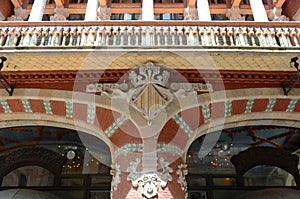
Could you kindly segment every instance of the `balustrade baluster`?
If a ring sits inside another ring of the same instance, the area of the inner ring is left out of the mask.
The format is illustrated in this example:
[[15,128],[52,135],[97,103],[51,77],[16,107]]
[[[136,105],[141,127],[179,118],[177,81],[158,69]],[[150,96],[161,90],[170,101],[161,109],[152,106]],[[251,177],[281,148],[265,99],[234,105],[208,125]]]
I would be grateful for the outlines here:
[[135,46],[138,46],[139,44],[139,40],[140,30],[137,28],[136,27],[134,32],[135,34]]
[[[227,41],[226,34],[227,36],[226,32],[226,28],[224,27],[222,27],[220,31],[220,35],[222,36],[223,42],[223,46],[228,46]],[[220,45],[219,42],[218,45]],[[218,33],[219,35],[219,32]]]
[[183,37],[182,39],[183,35],[183,27],[179,26],[177,32],[178,36],[178,40],[180,41],[178,41],[180,46],[183,45],[183,39],[182,41]]
[[164,40],[164,45],[167,46],[168,44],[168,34],[169,32],[168,27],[164,26],[163,29],[163,34],[164,38],[163,36]]
[[113,41],[113,45],[112,43],[113,46],[117,46],[118,42],[119,33],[118,30],[119,32],[119,27],[114,27],[112,28],[113,32],[113,38],[112,36]]
[[256,45],[255,36],[255,31],[254,33],[255,29],[253,28],[249,28],[248,31],[249,29],[248,34],[251,40],[252,46],[258,46]]
[[289,29],[287,28],[283,28],[283,34],[285,39],[287,43],[288,48],[289,47],[292,47],[293,46],[290,38]]
[[[212,31],[213,35],[213,42],[214,40],[213,45],[215,46],[219,46],[220,45],[219,36],[219,30],[218,29],[220,28],[216,27],[213,27],[211,31]],[[224,42],[225,44],[225,41]]]
[[111,34],[111,31],[109,29],[105,29],[105,46],[109,46],[109,42]]
[[199,27],[199,34],[201,42],[201,44],[199,45],[205,46],[205,36],[204,38],[205,31],[203,27]]
[[230,43],[229,45],[232,46],[236,45],[234,44],[233,33],[233,28],[232,27],[228,27],[227,30],[227,36],[229,37]]
[[131,26],[127,28],[127,42],[128,40],[127,44],[130,46],[134,45],[133,44],[133,38],[134,40],[133,34],[134,36],[134,31],[132,26]]

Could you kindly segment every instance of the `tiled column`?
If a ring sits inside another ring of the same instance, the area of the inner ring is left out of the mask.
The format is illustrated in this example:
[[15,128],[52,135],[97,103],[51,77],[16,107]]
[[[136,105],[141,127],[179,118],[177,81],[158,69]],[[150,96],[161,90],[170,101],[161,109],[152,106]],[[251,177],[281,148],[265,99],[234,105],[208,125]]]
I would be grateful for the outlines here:
[[153,0],[143,0],[142,7],[142,20],[145,21],[150,21],[154,20],[154,7]]
[[266,11],[263,4],[262,0],[250,0],[250,4],[253,15],[255,21],[262,22],[267,22],[269,21],[267,16]]
[[199,21],[211,21],[210,9],[209,8],[208,0],[197,0],[197,4],[198,14]]
[[99,6],[99,1],[97,0],[88,0],[86,10],[85,17],[85,21],[93,21],[97,20],[97,10]]
[[47,0],[35,0],[33,4],[29,18],[28,22],[29,21],[31,22],[42,21],[43,16],[45,7],[46,5]]

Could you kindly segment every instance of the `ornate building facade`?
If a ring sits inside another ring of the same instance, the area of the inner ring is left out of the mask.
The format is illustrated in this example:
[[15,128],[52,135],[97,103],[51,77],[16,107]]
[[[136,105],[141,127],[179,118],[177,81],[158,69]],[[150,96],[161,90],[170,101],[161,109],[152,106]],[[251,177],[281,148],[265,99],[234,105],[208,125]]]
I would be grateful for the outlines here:
[[298,196],[300,180],[298,167],[300,143],[300,91],[297,84],[300,78],[298,59],[300,52],[300,0],[86,0],[2,0],[0,8],[0,82],[1,88],[0,93],[0,180],[1,184],[0,199],[11,195],[27,197],[89,199],[171,198],[178,199],[191,198],[212,199],[251,198],[265,194],[271,196],[279,191]]

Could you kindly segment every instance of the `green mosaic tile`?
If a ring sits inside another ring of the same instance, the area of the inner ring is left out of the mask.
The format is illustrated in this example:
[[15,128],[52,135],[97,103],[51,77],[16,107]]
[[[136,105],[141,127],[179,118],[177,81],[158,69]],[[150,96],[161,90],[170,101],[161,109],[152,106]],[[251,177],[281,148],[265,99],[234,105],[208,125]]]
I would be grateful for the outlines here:
[[182,128],[189,137],[193,134],[193,131],[190,129],[189,124],[188,126],[184,120],[183,122],[183,120],[177,113],[173,118],[176,123]]
[[6,114],[7,113],[11,113],[13,111],[11,111],[9,106],[6,100],[0,100],[0,102]]
[[45,109],[47,114],[54,114],[52,112],[51,103],[50,105],[50,100],[43,100],[44,106]]

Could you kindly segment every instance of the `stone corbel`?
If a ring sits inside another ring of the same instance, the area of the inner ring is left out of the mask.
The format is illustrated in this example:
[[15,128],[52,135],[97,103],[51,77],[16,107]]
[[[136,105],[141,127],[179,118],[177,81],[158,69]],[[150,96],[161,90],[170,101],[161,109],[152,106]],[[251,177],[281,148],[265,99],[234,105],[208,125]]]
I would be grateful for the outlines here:
[[111,12],[110,13],[110,8],[109,8],[106,6],[99,6],[99,8],[97,10],[97,20],[110,20]]
[[227,9],[226,17],[227,17],[232,21],[245,21],[245,17],[241,15],[240,8],[238,7],[232,7],[229,9]]
[[137,168],[140,163],[140,158],[137,158],[136,161],[132,161],[130,162],[130,166],[127,170],[129,173],[127,177],[127,180],[132,182],[132,186],[135,187],[142,186],[142,192],[145,198],[151,198],[157,195],[158,191],[159,185],[163,188],[167,186],[167,182],[172,180],[172,177],[170,173],[174,172],[173,171],[169,166],[169,162],[165,162],[163,158],[160,158],[160,163],[162,170],[161,172],[155,171],[157,172],[139,172],[138,173]]
[[184,20],[198,20],[198,16],[197,12],[198,14],[197,8],[194,7],[196,6],[190,6],[184,9]]
[[268,16],[271,20],[276,21],[289,21],[289,17],[288,17],[284,15],[282,15],[282,8],[278,7],[274,7],[274,9],[271,9],[270,12],[269,16]]
[[54,15],[50,17],[50,21],[66,21],[66,19],[69,15],[68,9],[63,7],[64,6],[60,6],[55,8],[55,13]]
[[7,18],[7,21],[23,21],[27,19],[28,17],[28,13],[25,11],[27,10],[20,7],[17,8],[15,8],[14,11],[14,15],[11,16]]

